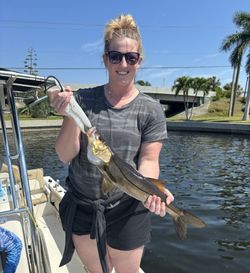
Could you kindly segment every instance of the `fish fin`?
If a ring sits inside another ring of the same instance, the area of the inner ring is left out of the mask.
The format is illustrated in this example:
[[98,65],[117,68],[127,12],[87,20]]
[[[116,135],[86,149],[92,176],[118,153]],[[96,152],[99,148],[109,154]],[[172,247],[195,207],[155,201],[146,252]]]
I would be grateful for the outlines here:
[[105,176],[104,175],[102,182],[102,190],[103,194],[106,194],[115,190],[116,188],[116,187],[110,180],[110,179]]
[[152,178],[147,177],[147,179],[151,181],[161,192],[165,192],[165,183],[162,181],[158,179]]
[[196,227],[201,228],[205,227],[206,226],[204,222],[200,219],[197,217],[186,211],[183,211],[183,215],[175,217],[173,219],[175,226],[176,232],[179,238],[182,240],[186,239],[187,235],[187,225],[189,224]]
[[179,216],[175,218],[173,218],[173,219],[175,226],[176,232],[178,236],[181,240],[183,240],[187,238],[187,223],[185,221],[185,217],[183,216]]
[[183,211],[183,215],[185,222],[186,223],[196,227],[201,228],[205,227],[206,225],[201,219],[195,216],[189,212],[188,212],[184,210]]

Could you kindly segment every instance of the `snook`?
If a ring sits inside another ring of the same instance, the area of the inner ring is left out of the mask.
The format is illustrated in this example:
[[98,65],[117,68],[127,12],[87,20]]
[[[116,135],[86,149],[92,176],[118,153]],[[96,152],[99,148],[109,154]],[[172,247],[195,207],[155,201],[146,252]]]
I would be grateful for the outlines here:
[[[166,200],[166,196],[163,192],[164,186],[164,182],[157,179],[147,178],[143,176],[127,163],[122,160],[115,154],[111,150],[103,141],[101,141],[95,129],[91,129],[87,132],[88,142],[88,160],[98,168],[103,175],[102,189],[104,194],[110,192],[117,188],[138,200],[145,202],[150,195],[155,195],[160,197],[164,203]],[[185,239],[187,234],[187,224],[200,228],[205,227],[205,223],[200,219],[190,213],[175,206],[171,203],[170,205],[166,205],[166,212],[172,217],[175,224],[176,232],[180,239]]]

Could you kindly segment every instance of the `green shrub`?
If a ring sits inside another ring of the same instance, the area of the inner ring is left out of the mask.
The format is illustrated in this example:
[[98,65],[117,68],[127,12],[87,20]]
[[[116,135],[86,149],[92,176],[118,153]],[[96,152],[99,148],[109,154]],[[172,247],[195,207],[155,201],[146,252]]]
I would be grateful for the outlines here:
[[52,110],[51,105],[50,107],[48,99],[45,100],[31,107],[29,107],[30,116],[33,118],[47,118],[50,114]]
[[225,97],[225,90],[221,89],[223,88],[217,87],[215,88],[216,96],[214,97],[213,98],[212,100],[214,101],[217,101],[224,97]]

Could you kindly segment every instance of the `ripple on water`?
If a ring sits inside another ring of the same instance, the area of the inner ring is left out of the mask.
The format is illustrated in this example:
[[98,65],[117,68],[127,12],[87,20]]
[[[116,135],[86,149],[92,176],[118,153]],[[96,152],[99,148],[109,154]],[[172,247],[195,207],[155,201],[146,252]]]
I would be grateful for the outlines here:
[[[142,266],[145,272],[200,273],[219,273],[223,272],[230,273],[248,273],[250,266],[250,179],[249,175],[250,165],[250,138],[246,136],[238,136],[218,134],[170,132],[169,137],[163,148],[160,159],[161,179],[165,181],[167,186],[175,195],[175,204],[191,212],[204,220],[207,226],[203,229],[188,227],[188,240],[182,242],[177,238],[172,220],[167,215],[164,219],[154,216],[152,218],[152,242],[147,245],[143,259]],[[68,169],[60,162],[55,154],[54,145],[57,132],[53,131],[49,132],[24,132],[23,136],[28,168],[44,167],[45,173],[63,181]],[[0,151],[3,152],[3,146],[0,138]]]

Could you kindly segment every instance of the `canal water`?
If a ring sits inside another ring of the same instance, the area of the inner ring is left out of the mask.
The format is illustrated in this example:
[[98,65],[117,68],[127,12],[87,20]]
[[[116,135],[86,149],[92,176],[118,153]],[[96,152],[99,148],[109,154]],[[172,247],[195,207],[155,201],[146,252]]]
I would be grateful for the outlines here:
[[[223,272],[230,273],[250,273],[250,137],[217,134],[169,132],[169,137],[163,149],[160,162],[161,172],[161,179],[165,181],[168,188],[174,193],[176,205],[189,211],[203,219],[206,223],[206,227],[202,229],[190,227],[188,231],[188,239],[183,242],[176,237],[174,225],[169,216],[162,218],[152,215],[152,241],[146,247],[142,263],[142,267],[146,273],[162,272],[167,273],[219,273]],[[54,145],[57,131],[31,131],[23,133],[23,138],[28,168],[44,167],[44,173],[63,182],[68,169],[60,162],[55,154]],[[3,152],[2,141],[0,137],[0,151]]]

